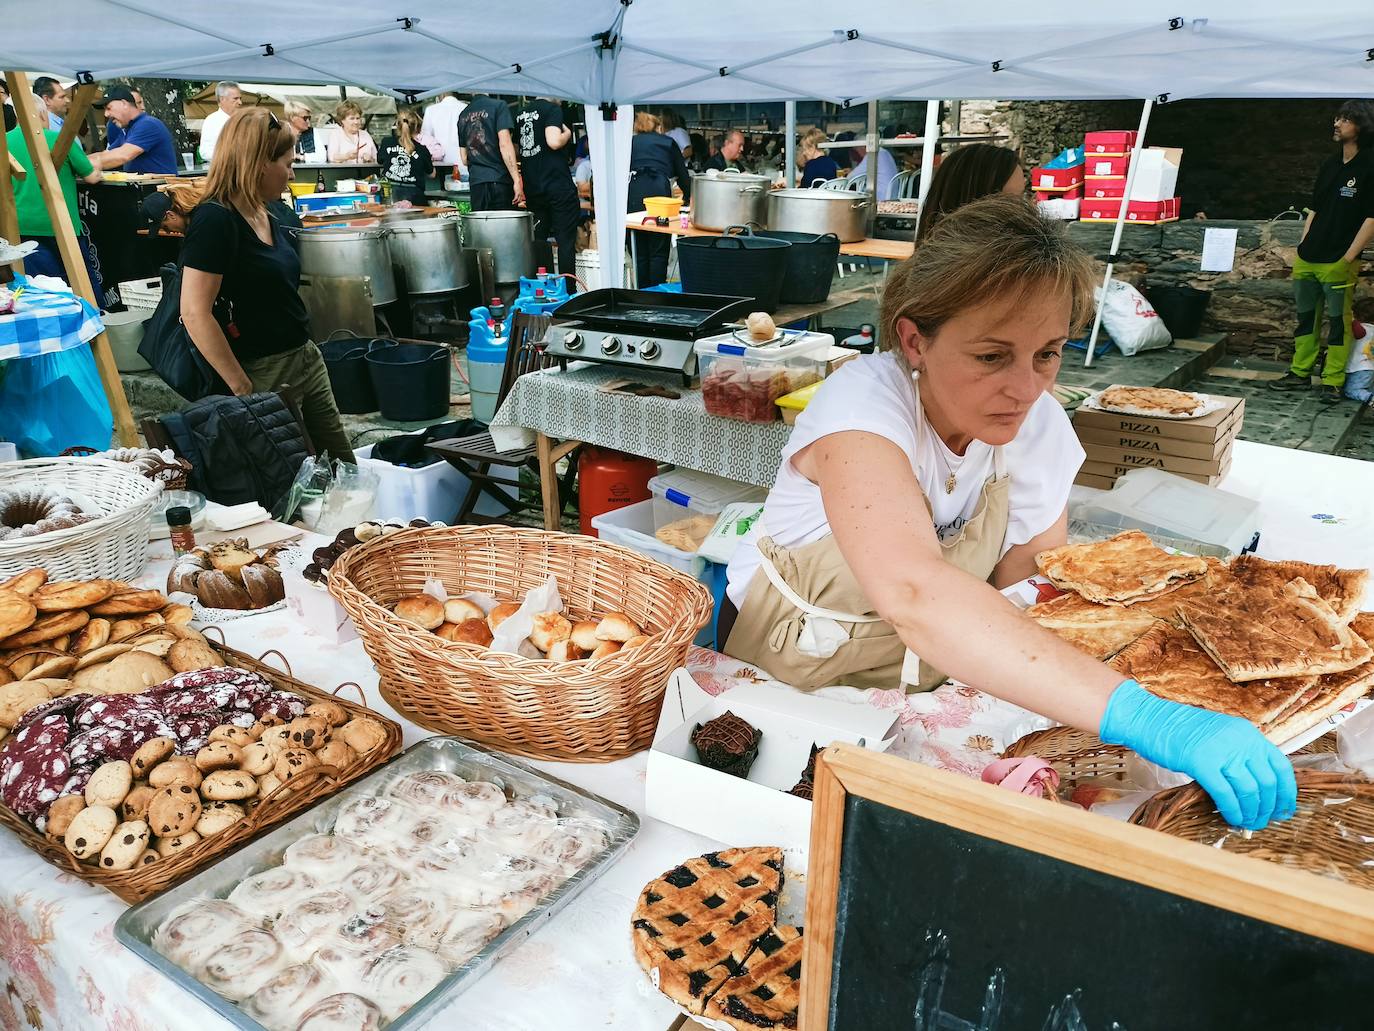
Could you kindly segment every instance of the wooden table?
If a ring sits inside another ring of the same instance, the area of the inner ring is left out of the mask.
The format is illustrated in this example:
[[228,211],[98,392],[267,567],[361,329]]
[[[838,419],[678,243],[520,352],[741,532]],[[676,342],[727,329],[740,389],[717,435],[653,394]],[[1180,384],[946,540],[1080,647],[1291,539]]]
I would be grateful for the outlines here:
[[[840,245],[840,254],[844,256],[872,258],[888,261],[901,261],[911,257],[914,252],[914,242],[867,238],[863,240]],[[653,222],[642,223],[643,219],[652,217],[643,211],[627,215],[626,224],[628,229],[652,232],[678,237],[721,236],[721,232],[691,227],[683,229],[679,220],[673,218],[667,226],[660,226]],[[632,250],[635,238],[631,237]]]

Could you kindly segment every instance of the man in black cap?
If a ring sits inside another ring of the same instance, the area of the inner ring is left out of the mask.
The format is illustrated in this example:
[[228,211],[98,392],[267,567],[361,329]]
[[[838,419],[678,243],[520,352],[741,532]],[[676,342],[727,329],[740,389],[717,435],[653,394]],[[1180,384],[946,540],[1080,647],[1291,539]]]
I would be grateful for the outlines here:
[[118,85],[107,89],[104,98],[96,104],[104,107],[107,117],[123,130],[122,141],[117,146],[91,155],[92,164],[101,169],[121,169],[137,173],[176,174],[177,160],[173,138],[166,125],[156,118],[141,111],[133,91],[126,86]]

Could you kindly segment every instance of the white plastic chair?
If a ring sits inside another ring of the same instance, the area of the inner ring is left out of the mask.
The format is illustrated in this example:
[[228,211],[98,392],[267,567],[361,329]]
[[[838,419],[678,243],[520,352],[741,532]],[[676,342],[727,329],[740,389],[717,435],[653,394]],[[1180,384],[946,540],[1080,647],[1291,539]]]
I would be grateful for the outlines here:
[[917,195],[917,189],[919,180],[917,172],[911,170],[903,170],[897,174],[890,188],[892,199],[914,199]]
[[826,180],[818,180],[813,184],[813,188],[818,188],[835,191],[843,191],[848,189],[848,185],[845,179],[841,178]]
[[863,192],[866,188],[867,173],[860,173],[857,175],[852,175],[844,180],[844,188],[856,192]]

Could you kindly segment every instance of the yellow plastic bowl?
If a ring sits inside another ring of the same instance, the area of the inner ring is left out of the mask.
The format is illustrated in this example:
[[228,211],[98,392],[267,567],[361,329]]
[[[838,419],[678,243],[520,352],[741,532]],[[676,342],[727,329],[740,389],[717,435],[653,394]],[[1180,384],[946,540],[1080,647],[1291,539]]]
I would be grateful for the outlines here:
[[645,209],[648,215],[656,218],[661,217],[675,218],[679,215],[682,205],[682,201],[671,197],[651,197],[645,199]]
[[287,184],[293,197],[299,197],[314,193],[316,189],[316,182],[292,181]]

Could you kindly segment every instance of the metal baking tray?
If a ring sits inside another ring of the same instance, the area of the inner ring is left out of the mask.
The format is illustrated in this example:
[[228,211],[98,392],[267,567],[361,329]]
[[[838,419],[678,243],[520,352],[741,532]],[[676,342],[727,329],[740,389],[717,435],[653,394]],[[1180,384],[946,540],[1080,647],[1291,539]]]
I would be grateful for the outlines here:
[[379,794],[394,779],[413,772],[429,770],[451,771],[467,779],[493,781],[513,797],[545,796],[555,800],[559,816],[600,819],[608,829],[608,845],[590,861],[396,1019],[385,1027],[390,1031],[402,1031],[424,1023],[486,973],[500,957],[531,935],[602,873],[624,851],[639,829],[640,820],[632,811],[509,758],[486,751],[452,737],[431,737],[418,743],[346,789],[164,893],[131,907],[115,923],[115,938],[165,976],[207,1004],[235,1026],[250,1031],[263,1031],[260,1023],[157,952],[151,944],[156,929],[173,909],[192,898],[224,898],[243,878],[281,864],[286,848],[305,835],[330,831],[340,808],[356,796]]
[[[1176,552],[1201,557],[1213,557],[1228,561],[1234,554],[1226,547],[1192,539],[1163,534],[1153,530],[1140,530],[1159,547]],[[1091,543],[1108,539],[1124,532],[1127,528],[1074,519],[1068,521],[1068,544]]]

